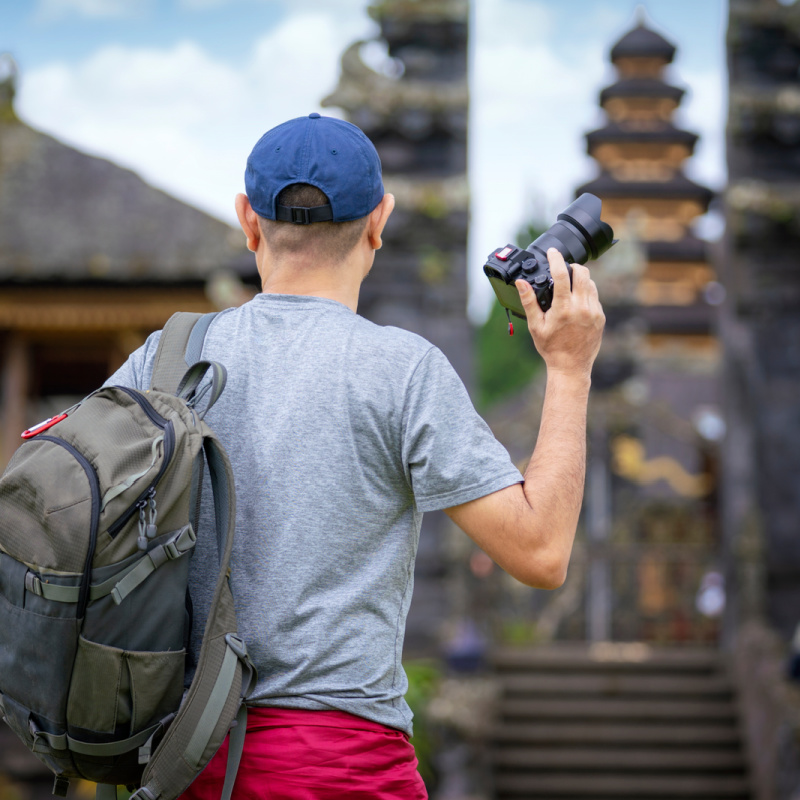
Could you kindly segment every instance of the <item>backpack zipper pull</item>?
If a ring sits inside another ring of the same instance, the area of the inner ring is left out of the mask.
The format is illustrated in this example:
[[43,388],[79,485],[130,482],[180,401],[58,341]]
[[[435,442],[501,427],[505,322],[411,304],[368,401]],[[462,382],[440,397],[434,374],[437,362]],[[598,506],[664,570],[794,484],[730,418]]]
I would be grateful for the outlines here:
[[148,540],[146,536],[146,528],[145,509],[147,505],[147,497],[137,503],[137,507],[139,510],[139,518],[138,522],[139,534],[137,541],[138,549],[146,552]]
[[154,539],[157,535],[157,528],[156,524],[157,520],[157,509],[155,497],[156,493],[155,488],[152,488],[148,494],[149,507],[148,522],[145,530],[147,539]]

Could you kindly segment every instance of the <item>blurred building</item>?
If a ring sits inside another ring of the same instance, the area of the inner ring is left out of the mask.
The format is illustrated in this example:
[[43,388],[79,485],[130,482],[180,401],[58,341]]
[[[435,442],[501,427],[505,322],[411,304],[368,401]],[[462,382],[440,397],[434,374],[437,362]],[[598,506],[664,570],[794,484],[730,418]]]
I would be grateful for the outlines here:
[[[468,225],[467,140],[468,108],[467,64],[468,0],[383,0],[370,6],[368,11],[381,27],[379,40],[354,43],[343,55],[340,83],[322,105],[340,107],[373,141],[382,161],[385,189],[395,195],[396,207],[383,236],[384,246],[368,279],[363,283],[358,312],[375,323],[402,327],[424,336],[443,351],[467,385],[471,384],[472,338],[467,316],[467,233]],[[425,514],[416,569],[414,596],[407,624],[406,653],[431,655],[439,652],[441,635],[451,604],[446,580],[447,558],[444,549],[444,532],[451,523],[442,512]]]
[[[16,69],[10,57],[3,58],[0,83],[0,373],[2,377],[2,403],[0,407],[0,461],[4,466],[18,445],[22,430],[74,403],[101,383],[152,330],[158,330],[175,310],[213,311],[208,289],[225,289],[226,276],[252,276],[254,261],[230,226],[149,186],[135,174],[108,161],[82,153],[20,122],[13,108]],[[234,304],[237,298],[231,296],[224,305]]]
[[726,528],[733,547],[747,525],[757,525],[762,538],[766,616],[788,641],[800,620],[800,540],[797,523],[800,513],[800,245],[800,8],[774,2],[732,0],[728,37],[730,96],[728,135],[727,248],[723,264],[728,300],[723,329],[726,345],[726,393],[732,430],[726,454],[728,490],[726,497]]
[[[800,631],[800,377],[800,49],[800,5],[776,0],[731,0],[728,34],[729,94],[727,145],[729,184],[726,194],[726,246],[720,269],[727,293],[720,328],[725,351],[724,390],[728,428],[723,451],[723,526],[731,598],[726,619],[726,641],[735,653],[750,742],[750,759],[761,799],[786,800],[800,796],[800,690],[788,682],[789,646],[794,630]],[[795,633],[795,648],[800,647],[800,638]]]

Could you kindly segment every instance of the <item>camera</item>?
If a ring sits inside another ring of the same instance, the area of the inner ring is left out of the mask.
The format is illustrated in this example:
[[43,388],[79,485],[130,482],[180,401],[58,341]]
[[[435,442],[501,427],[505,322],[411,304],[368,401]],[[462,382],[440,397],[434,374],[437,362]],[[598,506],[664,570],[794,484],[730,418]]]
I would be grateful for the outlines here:
[[514,284],[515,280],[524,279],[531,285],[541,309],[546,312],[552,304],[553,284],[546,253],[549,248],[554,247],[562,254],[567,263],[571,287],[573,274],[569,263],[583,264],[602,255],[616,242],[611,227],[601,220],[601,199],[589,193],[583,193],[558,216],[556,223],[524,249],[509,245],[498,248],[488,257],[484,270],[501,305],[509,312],[522,319],[526,318],[519,294]]

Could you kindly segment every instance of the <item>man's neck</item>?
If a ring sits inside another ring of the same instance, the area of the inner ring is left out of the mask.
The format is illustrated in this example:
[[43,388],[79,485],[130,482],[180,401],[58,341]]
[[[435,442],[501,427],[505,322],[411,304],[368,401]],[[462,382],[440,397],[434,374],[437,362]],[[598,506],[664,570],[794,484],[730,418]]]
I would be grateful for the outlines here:
[[309,296],[331,299],[348,307],[353,311],[357,311],[361,281],[355,279],[351,271],[337,268],[330,271],[317,270],[309,271],[280,271],[269,275],[263,280],[262,291],[266,294],[279,294]]

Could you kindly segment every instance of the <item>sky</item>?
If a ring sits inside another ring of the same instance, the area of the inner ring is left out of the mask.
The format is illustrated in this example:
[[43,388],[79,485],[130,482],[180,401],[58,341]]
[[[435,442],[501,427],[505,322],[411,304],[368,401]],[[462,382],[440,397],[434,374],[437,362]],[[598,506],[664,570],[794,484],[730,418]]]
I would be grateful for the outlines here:
[[[362,50],[362,57],[379,70],[386,55],[377,37],[379,28],[366,14],[367,0],[27,0],[0,0],[0,52],[12,53],[20,69],[16,111],[26,123],[80,149],[132,169],[151,184],[234,225],[233,199],[243,188],[244,165],[250,149],[263,132],[286,119],[314,112],[342,116],[336,109],[323,109],[319,102],[337,86],[341,53],[355,40],[373,41]],[[469,246],[471,319],[480,321],[493,295],[481,271],[484,255],[511,239],[527,219],[549,222],[571,201],[576,187],[597,175],[597,166],[585,153],[585,133],[605,124],[598,102],[599,90],[616,80],[607,56],[612,45],[635,24],[638,3],[631,0],[473,0],[470,48],[470,136],[469,167],[472,221]],[[701,135],[694,157],[685,165],[688,176],[717,190],[725,186],[724,130],[727,101],[724,42],[728,0],[650,0],[643,4],[648,24],[679,47],[668,81],[688,90],[675,123]],[[720,232],[714,218],[701,221],[698,233],[712,237]]]

